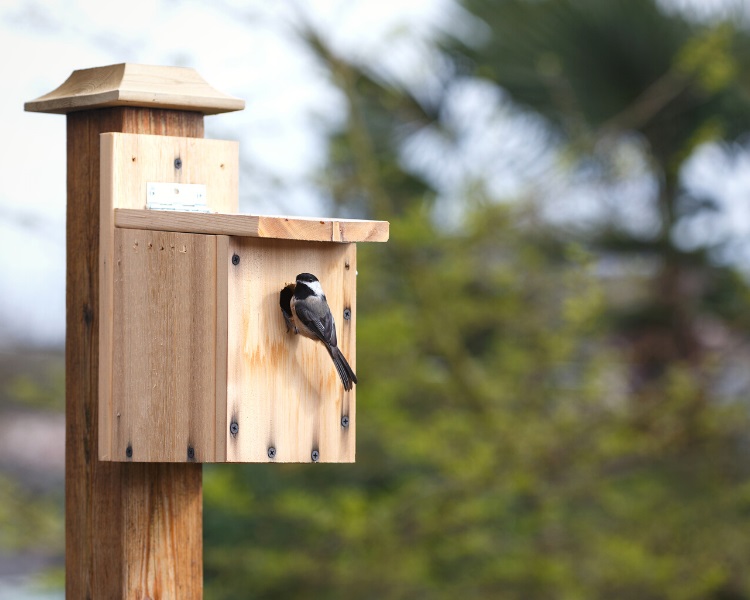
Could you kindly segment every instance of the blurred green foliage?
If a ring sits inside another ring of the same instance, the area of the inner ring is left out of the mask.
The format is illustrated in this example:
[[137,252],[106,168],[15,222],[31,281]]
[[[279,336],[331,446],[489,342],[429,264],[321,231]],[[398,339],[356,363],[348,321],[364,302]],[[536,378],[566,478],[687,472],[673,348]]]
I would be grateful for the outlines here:
[[[447,62],[443,93],[425,101],[333,53],[311,29],[301,33],[348,101],[348,122],[331,140],[329,163],[321,179],[338,209],[391,221],[391,240],[385,245],[359,246],[357,461],[356,465],[210,466],[205,467],[205,570],[207,598],[535,598],[750,599],[748,412],[744,394],[722,391],[727,355],[747,347],[746,280],[711,261],[708,252],[685,251],[673,242],[673,229],[688,205],[678,171],[697,144],[710,139],[733,139],[745,130],[750,112],[745,86],[747,33],[733,24],[693,23],[665,13],[652,0],[467,0],[466,5],[490,31],[471,46],[444,39],[441,49]],[[408,131],[441,126],[451,82],[476,77],[503,88],[515,102],[543,118],[550,143],[562,140],[575,164],[599,164],[605,178],[615,177],[606,146],[624,135],[642,135],[646,167],[657,182],[655,233],[634,232],[615,220],[573,232],[552,225],[539,213],[540,198],[501,203],[481,181],[466,190],[457,222],[435,210],[438,190],[402,167],[399,145]],[[621,261],[645,261],[649,269],[602,278],[599,265],[611,256]],[[708,319],[729,331],[729,343],[707,344],[698,325]]]
[[60,494],[49,494],[42,496],[25,488],[10,477],[0,475],[0,552],[13,552],[46,549],[50,556],[58,557],[63,545],[63,521],[60,506]]
[[9,377],[7,382],[2,386],[3,403],[9,406],[38,409],[60,412],[64,411],[64,366],[61,362],[42,371],[16,373]]

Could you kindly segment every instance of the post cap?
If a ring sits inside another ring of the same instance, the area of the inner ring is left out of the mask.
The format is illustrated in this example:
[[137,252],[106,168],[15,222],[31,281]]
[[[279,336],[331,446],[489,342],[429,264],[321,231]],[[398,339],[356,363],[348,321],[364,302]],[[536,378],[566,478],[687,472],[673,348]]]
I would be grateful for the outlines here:
[[73,71],[66,81],[56,89],[34,100],[25,103],[24,109],[29,112],[38,112],[64,114],[75,111],[118,106],[162,108],[200,112],[207,115],[242,110],[245,105],[244,100],[224,94],[214,89],[193,68],[144,65],[123,63]]

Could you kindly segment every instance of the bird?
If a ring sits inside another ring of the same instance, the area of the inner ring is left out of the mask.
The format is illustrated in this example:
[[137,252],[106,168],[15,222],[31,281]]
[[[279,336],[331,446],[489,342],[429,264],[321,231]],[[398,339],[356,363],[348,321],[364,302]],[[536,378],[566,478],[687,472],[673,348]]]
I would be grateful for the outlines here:
[[322,342],[328,352],[341,379],[345,391],[350,391],[357,382],[357,378],[347,361],[337,346],[337,337],[334,319],[331,313],[325,294],[319,281],[315,275],[308,273],[301,273],[297,275],[295,284],[288,284],[280,291],[280,307],[287,326],[287,331],[293,331],[313,340]]

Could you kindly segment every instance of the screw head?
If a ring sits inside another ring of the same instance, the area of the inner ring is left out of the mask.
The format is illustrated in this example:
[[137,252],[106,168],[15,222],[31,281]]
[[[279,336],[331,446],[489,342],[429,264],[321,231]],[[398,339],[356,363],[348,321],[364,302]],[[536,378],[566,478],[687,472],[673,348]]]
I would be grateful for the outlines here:
[[268,448],[267,453],[269,458],[271,459],[275,458],[276,454],[276,448],[271,446],[271,447]]
[[230,432],[232,436],[236,436],[239,430],[239,426],[237,422],[233,421],[230,425]]
[[347,427],[349,426],[349,417],[346,415],[345,415],[341,417],[341,425],[346,428]]
[[351,316],[351,309],[349,308],[345,308],[344,311],[343,315],[345,320],[350,320]]
[[313,462],[318,462],[319,458],[319,452],[317,449],[312,451],[311,456]]
[[129,445],[126,449],[126,457],[128,458],[132,458],[133,454],[133,451],[132,446]]
[[190,445],[187,449],[187,456],[189,460],[193,460],[195,457],[195,451],[193,447],[191,446]]
[[181,169],[182,165],[181,157],[180,159],[179,157],[174,160],[174,165],[175,169]]
[[235,253],[232,257],[232,264],[236,266],[237,265],[240,263],[240,257],[239,255]]

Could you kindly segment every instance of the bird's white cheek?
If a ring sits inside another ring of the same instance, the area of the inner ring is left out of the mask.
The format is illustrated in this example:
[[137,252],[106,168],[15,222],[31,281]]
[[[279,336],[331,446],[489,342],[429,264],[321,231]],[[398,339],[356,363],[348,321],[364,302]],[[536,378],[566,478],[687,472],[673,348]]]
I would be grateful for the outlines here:
[[307,284],[313,292],[319,296],[323,296],[325,295],[321,285],[318,281],[314,281],[314,282],[307,283]]

